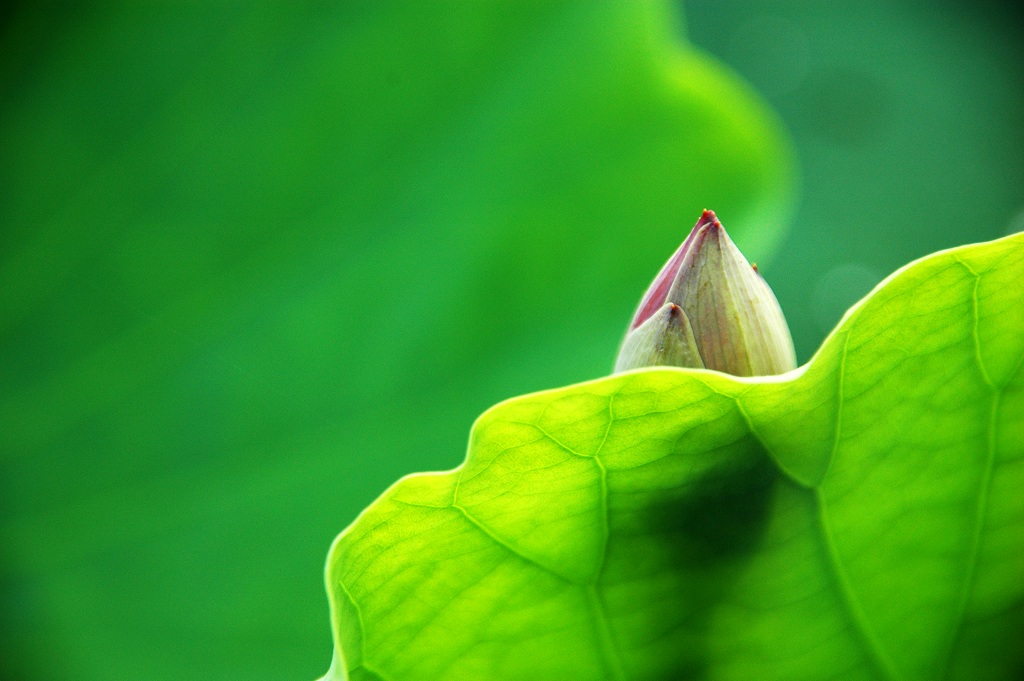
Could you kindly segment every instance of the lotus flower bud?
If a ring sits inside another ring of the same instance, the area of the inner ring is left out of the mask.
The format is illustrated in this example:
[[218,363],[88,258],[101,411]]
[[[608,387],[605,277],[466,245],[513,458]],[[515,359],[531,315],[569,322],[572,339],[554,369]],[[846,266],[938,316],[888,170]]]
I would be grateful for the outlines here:
[[615,368],[616,372],[647,366],[661,365],[711,369],[739,376],[779,375],[796,367],[796,359],[791,336],[777,299],[755,267],[750,265],[729,237],[713,212],[705,210],[688,237],[659,273],[642,299],[619,353]]
[[679,306],[672,303],[666,303],[638,327],[628,334],[618,355],[615,371],[619,372],[634,368],[656,365],[703,368],[703,365],[688,318]]

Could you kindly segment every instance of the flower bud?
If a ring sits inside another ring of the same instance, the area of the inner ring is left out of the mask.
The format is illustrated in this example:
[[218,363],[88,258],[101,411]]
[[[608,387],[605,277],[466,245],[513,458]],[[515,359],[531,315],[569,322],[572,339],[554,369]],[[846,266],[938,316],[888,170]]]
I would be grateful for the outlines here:
[[711,369],[741,376],[778,375],[796,367],[796,360],[791,336],[777,299],[755,267],[750,265],[729,237],[713,212],[706,210],[684,242],[659,273],[642,299],[620,351],[616,364],[616,372],[645,366],[664,365]]
[[638,327],[628,334],[620,350],[616,363],[615,372],[648,366],[675,366],[701,368],[704,366],[699,353],[690,324],[682,308],[672,303],[666,303]]

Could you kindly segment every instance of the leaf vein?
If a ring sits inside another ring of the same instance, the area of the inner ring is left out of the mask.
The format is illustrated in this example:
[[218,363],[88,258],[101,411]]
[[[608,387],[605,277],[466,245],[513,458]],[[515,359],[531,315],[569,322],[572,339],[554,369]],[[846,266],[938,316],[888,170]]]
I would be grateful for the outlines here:
[[365,648],[364,641],[366,633],[362,609],[346,586],[342,578],[338,577],[336,580],[337,585],[351,604],[356,613],[356,617],[360,632],[360,664],[364,664]]
[[829,521],[825,501],[820,488],[815,491],[821,537],[824,543],[833,574],[838,586],[841,599],[854,625],[875,665],[884,678],[890,681],[896,681],[900,676],[873,629],[854,589],[851,581],[842,564]]
[[510,423],[517,423],[521,425],[527,425],[535,428],[545,437],[567,452],[578,457],[588,459],[593,458],[577,451],[562,442],[537,423],[520,422],[510,421]]
[[498,536],[482,522],[473,516],[467,509],[462,506],[454,503],[451,508],[459,512],[474,526],[500,546],[504,548],[514,555],[531,564],[549,573],[570,584],[579,586],[578,582],[552,568],[540,562],[536,559],[522,552],[522,551]]
[[622,681],[628,678],[625,672],[619,651],[614,639],[604,606],[595,586],[592,584],[587,586],[587,596],[593,615],[602,650],[602,657],[609,672],[614,679]]
[[992,381],[982,360],[978,330],[980,319],[977,294],[981,276],[957,256],[957,260],[975,276],[975,282],[972,294],[972,307],[974,322],[972,333],[976,360],[985,383],[993,390],[989,416],[986,432],[986,455],[976,502],[964,581],[953,620],[943,673],[943,678],[948,677],[955,648],[965,619],[968,606],[977,576],[982,534],[984,529],[990,489],[996,462],[998,416],[1001,404],[1002,392]]

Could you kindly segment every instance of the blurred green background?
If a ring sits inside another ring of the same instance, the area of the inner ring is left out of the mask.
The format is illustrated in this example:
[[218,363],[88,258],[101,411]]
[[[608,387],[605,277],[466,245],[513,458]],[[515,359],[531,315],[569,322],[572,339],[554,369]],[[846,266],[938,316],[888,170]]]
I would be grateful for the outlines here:
[[0,662],[7,677],[21,679],[312,679],[327,670],[331,646],[321,574],[329,542],[376,495],[402,474],[457,465],[473,418],[498,399],[604,375],[641,291],[705,207],[712,208],[777,291],[804,362],[846,308],[894,268],[934,250],[1003,235],[1024,219],[1024,60],[1019,21],[1010,4],[918,1],[838,3],[696,0],[681,6],[624,0],[617,2],[34,3],[5,9],[0,44]]

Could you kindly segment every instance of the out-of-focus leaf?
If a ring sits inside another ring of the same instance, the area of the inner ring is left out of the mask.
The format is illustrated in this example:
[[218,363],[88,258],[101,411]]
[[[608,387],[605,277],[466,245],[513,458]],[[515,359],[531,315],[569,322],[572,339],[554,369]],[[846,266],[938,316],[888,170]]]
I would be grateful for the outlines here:
[[1002,240],[943,252],[904,268],[852,310],[808,365],[780,377],[742,379],[697,369],[650,369],[509,400],[484,413],[473,428],[466,462],[449,473],[414,475],[395,484],[338,538],[328,560],[327,580],[340,652],[327,679],[447,680],[468,679],[758,679],[1017,680],[1024,664],[1024,325],[1024,234]]
[[748,78],[782,117],[800,154],[801,198],[782,249],[771,264],[771,280],[793,332],[798,356],[808,359],[847,309],[869,291],[887,273],[926,254],[962,244],[990,240],[1024,229],[1024,125],[1020,93],[1024,91],[1024,52],[1021,48],[1021,14],[1013,3],[891,1],[817,4],[800,0],[685,0],[694,42],[722,59]]
[[705,206],[718,209],[745,250],[761,258],[779,235],[789,181],[787,149],[773,117],[733,76],[677,41],[667,2],[94,3],[58,14],[34,2],[8,18],[0,43],[0,222],[0,504],[3,661],[13,679],[281,679],[313,676],[331,652],[318,574],[326,541],[401,471],[451,466],[471,418],[501,397],[605,374],[645,270]]

